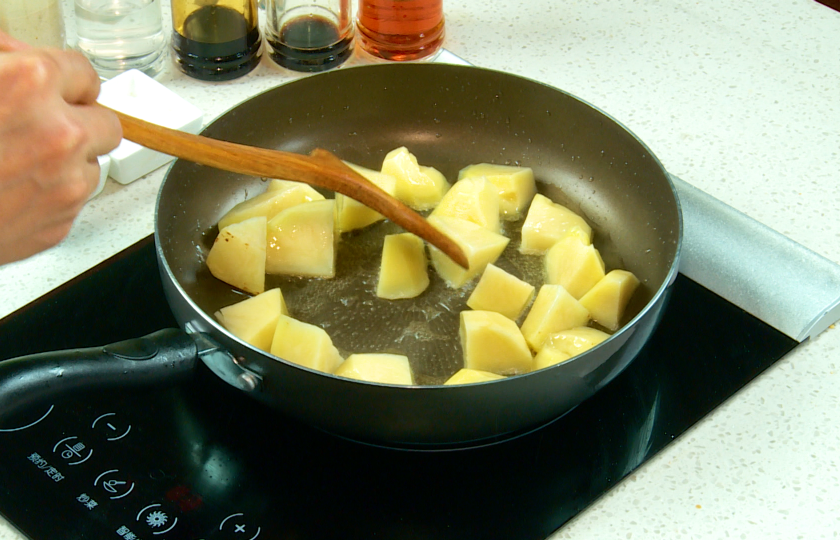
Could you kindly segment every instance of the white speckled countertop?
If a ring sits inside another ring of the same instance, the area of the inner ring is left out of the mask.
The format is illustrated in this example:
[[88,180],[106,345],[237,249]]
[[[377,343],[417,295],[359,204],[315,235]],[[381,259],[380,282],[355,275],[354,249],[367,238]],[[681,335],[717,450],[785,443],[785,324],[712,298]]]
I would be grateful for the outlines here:
[[[812,0],[708,0],[701,2],[669,0],[514,0],[499,2],[446,0],[447,49],[477,65],[510,72],[557,86],[603,109],[641,137],[673,174],[831,260],[840,263],[840,14]],[[552,538],[644,539],[737,538],[770,540],[836,538],[840,531],[840,329],[831,328],[789,354],[552,536]],[[101,195],[88,204],[66,242],[45,253],[0,269],[0,316],[4,316],[151,233],[155,196],[164,173],[161,169],[125,187],[109,181]],[[157,79],[204,110],[208,121],[247,97],[289,79],[289,75],[266,59],[254,73],[230,83],[212,84],[193,81],[169,68]],[[0,519],[0,540],[23,539]]]

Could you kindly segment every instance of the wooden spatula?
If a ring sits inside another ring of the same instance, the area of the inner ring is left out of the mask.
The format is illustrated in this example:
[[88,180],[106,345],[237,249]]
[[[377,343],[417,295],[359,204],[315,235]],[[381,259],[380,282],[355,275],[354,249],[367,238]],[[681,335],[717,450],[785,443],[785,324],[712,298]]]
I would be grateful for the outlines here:
[[344,194],[358,201],[383,215],[409,232],[414,233],[439,249],[463,268],[468,268],[468,261],[463,251],[454,241],[429,224],[425,218],[376,186],[354,171],[328,150],[316,149],[309,155],[266,149],[228,142],[178,131],[144,121],[114,110],[122,125],[124,138],[150,149],[192,162],[232,172],[253,176],[298,181]]

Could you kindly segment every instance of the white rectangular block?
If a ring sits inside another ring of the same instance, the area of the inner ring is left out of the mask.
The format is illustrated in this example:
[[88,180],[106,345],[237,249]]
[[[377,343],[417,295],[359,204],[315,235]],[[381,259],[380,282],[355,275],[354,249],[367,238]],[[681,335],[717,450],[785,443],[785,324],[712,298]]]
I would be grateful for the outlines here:
[[98,156],[98,161],[100,168],[100,173],[98,185],[93,192],[89,195],[88,200],[90,200],[97,196],[103,189],[109,175],[110,167],[110,158],[107,154],[102,156]]
[[[162,126],[195,134],[202,128],[203,112],[199,109],[150,77],[137,70],[132,70],[121,74],[103,83],[98,100],[101,104],[121,112]],[[172,161],[173,157],[148,149],[130,141],[123,140],[119,146],[110,153],[110,177],[122,184],[127,184]]]

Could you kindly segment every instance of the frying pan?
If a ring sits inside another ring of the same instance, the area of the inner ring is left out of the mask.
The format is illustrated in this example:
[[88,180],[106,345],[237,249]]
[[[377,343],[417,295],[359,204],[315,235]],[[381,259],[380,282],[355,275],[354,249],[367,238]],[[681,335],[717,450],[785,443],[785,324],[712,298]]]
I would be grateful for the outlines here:
[[[479,384],[446,387],[440,383],[459,366],[457,313],[470,289],[454,292],[433,275],[430,291],[413,301],[386,302],[375,299],[375,236],[393,232],[389,223],[340,239],[338,277],[333,281],[287,279],[268,284],[281,286],[293,315],[326,328],[341,352],[395,352],[422,349],[427,360],[412,359],[412,368],[421,385],[407,387],[354,381],[305,368],[256,349],[227,332],[213,317],[214,311],[244,297],[208,274],[204,261],[217,231],[215,224],[234,204],[265,190],[264,179],[245,177],[179,160],[172,165],[160,189],[155,222],[156,252],[165,293],[181,328],[102,348],[29,357],[0,363],[0,411],[10,411],[51,394],[106,384],[156,384],[191,374],[199,358],[220,377],[282,413],[344,438],[394,447],[433,449],[489,444],[533,430],[561,416],[602,388],[631,362],[656,327],[677,273],[681,236],[681,213],[675,191],[661,163],[638,138],[598,109],[558,89],[512,75],[474,67],[433,64],[388,64],[347,68],[301,79],[265,92],[231,109],[205,129],[204,135],[233,142],[303,153],[320,146],[351,162],[378,170],[387,151],[406,145],[422,164],[435,167],[452,181],[464,166],[484,162],[531,166],[541,193],[581,213],[593,227],[595,243],[608,267],[632,270],[640,280],[623,327],[601,344],[567,362],[527,374]],[[533,270],[512,243],[498,264],[520,274]]]

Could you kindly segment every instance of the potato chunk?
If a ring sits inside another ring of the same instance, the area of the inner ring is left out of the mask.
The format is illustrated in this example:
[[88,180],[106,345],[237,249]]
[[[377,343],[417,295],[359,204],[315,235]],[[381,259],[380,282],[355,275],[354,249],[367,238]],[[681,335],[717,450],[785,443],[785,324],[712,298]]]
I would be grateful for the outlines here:
[[504,376],[489,372],[472,369],[462,368],[445,381],[443,385],[448,385],[471,384],[496,380],[503,379]]
[[578,355],[587,351],[610,337],[606,332],[587,326],[580,326],[552,334],[548,338],[538,356],[544,352],[549,351],[555,353],[563,353],[569,358],[573,358]]
[[534,360],[535,369],[542,369],[568,360],[594,347],[610,337],[606,332],[590,327],[578,327],[553,334],[548,338]]
[[547,283],[562,285],[574,298],[579,299],[605,276],[605,265],[597,249],[592,245],[585,242],[577,234],[569,234],[560,240],[549,249],[544,258]]
[[469,269],[462,268],[434,246],[430,246],[431,262],[436,271],[447,283],[451,288],[460,288],[469,281],[483,272],[487,265],[496,261],[510,241],[507,237],[487,230],[471,222],[457,218],[432,216],[428,219],[432,225],[451,238],[464,252],[468,259]]
[[552,285],[548,284],[541,287],[528,314],[521,327],[522,332],[527,342],[535,351],[539,352],[550,335],[568,329],[586,325],[590,317],[588,311],[560,285]]
[[617,330],[621,322],[626,307],[633,294],[639,285],[639,281],[634,274],[628,271],[615,269],[609,272],[580,299],[580,303],[590,312],[593,320],[612,331]]
[[271,179],[268,184],[265,192],[276,191],[284,191],[288,190],[294,192],[298,192],[303,194],[308,198],[302,202],[308,202],[312,200],[321,200],[326,198],[322,195],[310,185],[302,182],[280,179]]
[[499,196],[495,187],[484,178],[468,178],[455,183],[443,197],[431,215],[436,216],[454,217],[467,220],[493,232],[500,233],[499,204]]
[[289,315],[282,293],[279,288],[274,288],[226,307],[221,308],[216,314],[217,320],[229,331],[237,337],[259,349],[270,352],[276,326],[280,315]]
[[417,210],[427,210],[434,207],[448,190],[450,186],[443,175],[434,168],[419,165],[417,158],[404,147],[400,147],[389,152],[383,160],[381,172],[393,176],[396,180],[396,197],[407,205]]
[[512,320],[517,320],[533,297],[535,290],[534,286],[514,276],[492,264],[488,264],[477,285],[467,301],[467,305],[474,310],[482,310],[498,312]]
[[334,374],[340,376],[352,379],[385,384],[402,385],[413,385],[413,379],[408,358],[403,355],[379,353],[370,353],[368,354],[352,354],[335,370]]
[[402,234],[387,235],[384,240],[382,258],[376,292],[377,297],[393,300],[400,299],[413,298],[421,294],[429,285],[428,267],[424,241],[412,233],[400,233]]
[[570,359],[572,356],[564,352],[551,347],[546,344],[534,357],[534,370],[543,369],[550,366],[562,363]]
[[520,252],[524,254],[543,254],[558,241],[572,231],[574,227],[579,227],[585,234],[587,238],[587,243],[591,243],[592,230],[583,218],[564,206],[553,202],[542,194],[536,194],[533,199],[521,231],[521,237]]
[[500,215],[502,219],[507,221],[519,219],[530,203],[536,192],[536,186],[533,172],[531,168],[483,163],[467,166],[459,172],[458,180],[469,178],[483,177],[496,187],[500,198]]
[[325,197],[309,186],[298,182],[273,180],[266,192],[246,200],[236,205],[221,218],[218,225],[221,229],[231,224],[240,222],[253,217],[262,216],[269,220],[285,209],[306,202],[317,200],[323,200]]
[[255,217],[239,223],[236,223],[222,229],[216,238],[207,256],[206,262],[209,270],[214,277],[239,289],[252,294],[258,294],[263,292],[265,288],[266,248],[266,217]]
[[[362,228],[385,219],[382,215],[353,199],[337,192],[335,196],[336,204],[336,226],[338,232],[345,232]],[[396,196],[396,180],[393,176],[369,169],[350,163],[345,163],[351,168],[391,196]]]
[[464,368],[495,373],[501,375],[513,375],[532,371],[533,358],[526,342],[520,330],[512,320],[498,313],[489,311],[468,311],[461,311],[459,334],[464,357]]
[[342,358],[326,331],[319,327],[297,320],[285,315],[280,315],[275,331],[270,351],[274,355],[293,363],[312,369],[332,374],[342,362]]
[[329,199],[304,203],[285,209],[267,223],[267,239],[265,273],[330,278],[335,276],[335,265],[334,200]]

